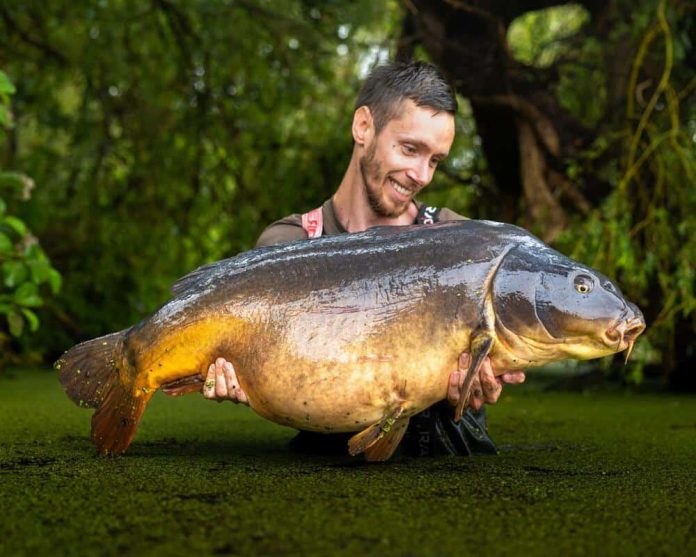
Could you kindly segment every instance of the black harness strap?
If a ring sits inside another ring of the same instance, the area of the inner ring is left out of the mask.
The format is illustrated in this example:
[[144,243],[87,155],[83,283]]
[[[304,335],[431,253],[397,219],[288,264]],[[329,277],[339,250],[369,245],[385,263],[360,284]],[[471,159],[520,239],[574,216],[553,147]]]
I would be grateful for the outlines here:
[[432,224],[438,222],[441,208],[423,205],[419,209],[418,214],[416,218],[416,224],[422,225],[423,224]]

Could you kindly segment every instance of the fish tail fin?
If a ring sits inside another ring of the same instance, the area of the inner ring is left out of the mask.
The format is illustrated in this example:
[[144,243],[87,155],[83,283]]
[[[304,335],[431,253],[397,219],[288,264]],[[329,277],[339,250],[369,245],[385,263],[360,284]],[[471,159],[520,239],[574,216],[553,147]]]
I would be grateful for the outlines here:
[[91,439],[101,454],[114,456],[123,453],[132,441],[145,408],[154,392],[144,389],[136,392],[130,380],[134,375],[131,365],[123,355],[124,338],[126,330],[81,343],[66,352],[53,366],[59,371],[59,379],[71,400],[81,407],[89,407],[97,409],[92,418]]

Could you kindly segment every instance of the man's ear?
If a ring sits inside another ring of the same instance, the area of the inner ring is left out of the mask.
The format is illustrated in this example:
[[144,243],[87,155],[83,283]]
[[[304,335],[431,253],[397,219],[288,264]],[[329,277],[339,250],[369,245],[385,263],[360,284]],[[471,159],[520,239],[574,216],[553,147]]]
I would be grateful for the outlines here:
[[355,143],[361,146],[368,145],[374,137],[374,124],[371,112],[368,106],[363,105],[355,111],[353,120],[352,129],[353,136]]

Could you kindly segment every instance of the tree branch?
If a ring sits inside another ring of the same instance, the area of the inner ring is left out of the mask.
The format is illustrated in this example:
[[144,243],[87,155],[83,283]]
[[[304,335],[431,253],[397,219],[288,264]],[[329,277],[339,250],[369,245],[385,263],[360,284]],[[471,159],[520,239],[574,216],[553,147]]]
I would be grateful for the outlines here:
[[8,33],[14,32],[17,35],[26,43],[43,53],[46,57],[55,61],[62,67],[67,66],[67,60],[65,56],[53,47],[29,35],[29,33],[22,29],[12,17],[7,9],[4,7],[0,9],[0,15],[5,23]]

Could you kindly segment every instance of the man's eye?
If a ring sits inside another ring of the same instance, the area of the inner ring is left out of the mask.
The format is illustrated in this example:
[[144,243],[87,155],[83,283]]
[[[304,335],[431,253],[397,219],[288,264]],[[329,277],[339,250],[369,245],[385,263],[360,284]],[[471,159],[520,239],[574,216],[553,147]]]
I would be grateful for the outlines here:
[[413,146],[409,145],[403,145],[402,149],[405,154],[410,155],[414,155],[417,153],[417,149]]

